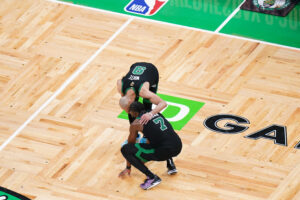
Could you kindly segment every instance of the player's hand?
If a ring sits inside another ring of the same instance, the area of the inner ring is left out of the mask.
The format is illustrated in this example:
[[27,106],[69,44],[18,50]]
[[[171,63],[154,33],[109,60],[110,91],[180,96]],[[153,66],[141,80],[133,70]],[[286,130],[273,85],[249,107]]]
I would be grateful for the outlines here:
[[140,123],[143,124],[143,125],[148,123],[148,121],[152,119],[153,115],[153,114],[149,112],[147,113],[146,113],[141,116]]
[[132,169],[126,169],[128,168],[125,169],[121,172],[120,172],[118,176],[119,178],[123,178],[127,175],[130,176],[131,170]]

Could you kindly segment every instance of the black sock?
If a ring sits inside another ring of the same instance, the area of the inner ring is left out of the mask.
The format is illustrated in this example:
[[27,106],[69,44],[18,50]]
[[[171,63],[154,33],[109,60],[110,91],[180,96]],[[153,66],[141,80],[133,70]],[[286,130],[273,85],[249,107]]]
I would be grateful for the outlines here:
[[127,155],[126,158],[132,165],[143,173],[148,177],[151,179],[155,177],[155,176],[141,161],[133,155]]
[[168,159],[167,159],[166,163],[167,161],[167,168],[175,167],[174,163],[172,158]]

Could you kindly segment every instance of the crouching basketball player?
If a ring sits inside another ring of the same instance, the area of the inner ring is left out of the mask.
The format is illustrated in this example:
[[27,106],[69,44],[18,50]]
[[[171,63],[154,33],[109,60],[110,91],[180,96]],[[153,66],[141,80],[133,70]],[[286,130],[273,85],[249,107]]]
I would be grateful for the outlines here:
[[[128,138],[128,143],[124,145],[121,149],[123,155],[127,161],[127,167],[120,174],[120,176],[124,175],[126,171],[129,175],[131,165],[132,165],[147,176],[147,179],[140,185],[142,189],[146,190],[151,188],[159,184],[161,180],[158,176],[152,173],[144,164],[149,161],[165,161],[171,158],[176,156],[180,153],[182,148],[182,144],[181,140],[170,124],[164,116],[159,113],[155,114],[152,118],[148,123],[143,125],[139,122],[140,118],[146,111],[143,105],[139,102],[133,102],[129,108],[129,112],[132,116],[136,118],[130,126],[130,132]],[[137,135],[139,131],[142,132],[149,142],[150,143],[136,143]]]

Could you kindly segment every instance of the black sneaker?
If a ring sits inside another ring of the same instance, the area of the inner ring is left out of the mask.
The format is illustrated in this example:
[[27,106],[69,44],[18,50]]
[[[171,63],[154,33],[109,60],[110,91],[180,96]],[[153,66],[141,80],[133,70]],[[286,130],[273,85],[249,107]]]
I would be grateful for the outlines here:
[[166,172],[170,175],[173,175],[177,173],[177,170],[172,158],[167,160],[167,165],[168,171]]
[[161,179],[157,176],[155,174],[155,177],[151,179],[149,178],[148,178],[144,181],[145,182],[141,184],[140,187],[145,190],[151,189],[153,187],[157,185],[161,182]]

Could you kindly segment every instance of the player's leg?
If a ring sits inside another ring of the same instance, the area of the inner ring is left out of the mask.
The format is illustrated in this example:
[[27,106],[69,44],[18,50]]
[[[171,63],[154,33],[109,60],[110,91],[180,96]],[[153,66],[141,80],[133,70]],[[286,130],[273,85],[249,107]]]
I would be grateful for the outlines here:
[[[155,94],[157,94],[159,79],[159,74],[157,68],[153,65],[152,64],[151,71],[151,80],[148,80],[150,84],[149,89],[149,90]],[[148,99],[143,99],[143,104],[146,110],[152,110],[152,104],[150,100]]]
[[168,171],[166,172],[170,175],[173,175],[177,173],[178,172],[174,162],[172,158],[171,158],[167,160],[167,167]]
[[172,158],[173,157],[177,156],[181,151],[182,147],[182,144],[180,143],[177,144],[175,143],[172,148],[168,147],[169,148],[162,147],[158,148],[155,153],[157,158],[161,160],[166,160],[167,164],[167,172],[169,175],[173,175],[177,173],[177,171],[176,167]]
[[136,168],[147,176],[147,178],[144,183],[141,184],[141,188],[146,190],[151,188],[157,185],[161,182],[161,179],[156,175],[151,172],[144,164],[144,163],[149,161],[155,159],[154,154],[155,150],[152,148],[150,144],[141,144],[138,143],[134,144],[128,144],[124,145],[121,149],[121,151],[123,155],[127,160],[129,162]]

